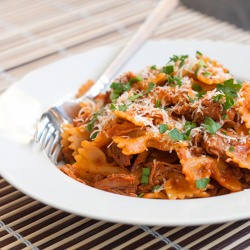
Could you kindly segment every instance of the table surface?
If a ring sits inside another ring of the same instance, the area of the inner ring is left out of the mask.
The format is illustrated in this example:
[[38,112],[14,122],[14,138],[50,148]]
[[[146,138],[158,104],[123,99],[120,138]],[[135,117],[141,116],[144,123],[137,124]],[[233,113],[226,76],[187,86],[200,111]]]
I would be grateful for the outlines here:
[[[154,0],[105,0],[101,1],[81,0],[10,0],[0,2],[0,93],[4,91],[27,73],[39,67],[66,57],[106,44],[124,44],[137,29],[158,1]],[[245,249],[250,246],[250,220],[228,222],[224,224],[178,227],[146,226],[117,224],[76,216],[43,204],[25,195],[0,178],[0,249],[125,249]],[[232,25],[194,11],[180,4],[173,12],[157,29],[151,39],[158,39],[166,38],[173,39],[200,39],[223,40],[250,45],[250,32],[238,28]]]

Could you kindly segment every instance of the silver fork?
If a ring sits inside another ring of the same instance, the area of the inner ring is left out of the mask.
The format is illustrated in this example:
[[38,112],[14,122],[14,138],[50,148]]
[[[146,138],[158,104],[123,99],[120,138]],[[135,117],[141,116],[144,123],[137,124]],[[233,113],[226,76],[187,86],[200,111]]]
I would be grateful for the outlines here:
[[42,148],[48,157],[53,163],[58,164],[62,159],[61,145],[60,143],[63,123],[71,123],[73,118],[76,116],[80,102],[85,98],[93,98],[102,92],[105,92],[108,88],[111,80],[120,69],[136,51],[149,36],[153,31],[155,27],[159,24],[163,17],[170,13],[178,5],[178,0],[161,0],[140,28],[132,38],[109,65],[93,86],[80,98],[60,103],[50,108],[44,113],[42,115],[37,124],[35,136],[35,142],[40,143]]

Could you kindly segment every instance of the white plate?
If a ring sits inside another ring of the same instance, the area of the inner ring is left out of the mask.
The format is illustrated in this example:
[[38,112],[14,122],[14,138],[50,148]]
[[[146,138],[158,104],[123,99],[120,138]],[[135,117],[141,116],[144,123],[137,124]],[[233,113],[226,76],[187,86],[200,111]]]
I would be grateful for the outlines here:
[[[0,170],[1,175],[14,186],[30,196],[44,203],[71,213],[108,221],[133,224],[164,225],[172,226],[181,225],[192,225],[223,222],[248,218],[250,217],[250,190],[218,197],[184,200],[152,200],[126,197],[98,190],[84,185],[72,179],[61,172],[51,163],[32,141],[35,123],[42,112],[47,107],[70,93],[75,93],[80,84],[89,79],[94,79],[119,49],[110,46],[98,48],[57,62],[32,72],[26,76],[7,91],[0,97],[0,147],[1,151]],[[173,41],[164,40],[160,41],[149,41],[121,71],[128,70],[138,71],[146,66],[155,64],[159,66],[164,65],[172,54],[188,54],[195,56],[196,49],[218,60],[230,69],[232,73],[243,79],[250,79],[250,47],[246,46],[206,41]]]

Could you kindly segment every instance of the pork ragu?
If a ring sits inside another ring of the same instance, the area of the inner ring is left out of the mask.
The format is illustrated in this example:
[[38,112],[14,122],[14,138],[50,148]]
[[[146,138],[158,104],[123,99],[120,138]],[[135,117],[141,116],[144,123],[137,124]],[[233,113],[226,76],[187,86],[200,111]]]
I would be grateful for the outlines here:
[[[239,191],[250,187],[250,87],[249,81],[241,82],[234,78],[224,66],[196,51],[196,57],[192,58],[187,55],[173,55],[164,67],[149,66],[137,74],[130,72],[123,74],[112,82],[107,93],[98,95],[94,100],[84,99],[80,105],[80,110],[73,123],[63,125],[62,144],[64,157],[66,164],[60,168],[63,172],[81,183],[109,192],[135,197],[161,199],[178,199],[211,197]],[[81,87],[77,96],[84,94],[88,87]],[[90,86],[94,83],[89,81],[85,86]]]

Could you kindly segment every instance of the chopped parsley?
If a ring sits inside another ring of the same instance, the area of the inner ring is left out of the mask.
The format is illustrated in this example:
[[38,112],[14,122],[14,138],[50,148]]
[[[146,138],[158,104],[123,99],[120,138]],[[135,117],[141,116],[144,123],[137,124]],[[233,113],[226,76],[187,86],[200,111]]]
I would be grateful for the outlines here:
[[196,57],[199,58],[203,56],[203,55],[200,51],[196,51]]
[[175,78],[173,78],[175,83],[177,84],[175,85],[182,86],[182,79],[180,77],[176,76],[173,77]]
[[92,118],[88,124],[87,125],[87,130],[88,132],[92,131],[93,128],[96,121],[98,117],[99,114],[100,116],[100,113],[98,112],[96,113],[94,113]]
[[174,72],[174,65],[168,65],[162,68],[162,72],[168,75]]
[[207,77],[211,76],[211,72],[209,72],[207,71],[202,74],[206,77]]
[[223,100],[224,94],[219,94],[217,95],[212,97],[213,100],[219,103],[221,103],[222,98]]
[[151,82],[148,84],[148,87],[146,91],[144,92],[147,93],[148,93],[152,91],[155,87],[156,86],[155,83]]
[[176,128],[175,128],[171,130],[168,134],[171,139],[177,141],[181,141],[185,140],[185,138],[184,133],[179,132]]
[[200,91],[202,92],[198,92],[196,95],[196,96],[198,99],[204,96],[206,93],[205,91]]
[[225,103],[223,105],[224,110],[228,110],[229,109],[233,106],[235,105],[235,101],[234,101],[233,97],[229,96],[231,95],[227,95],[225,96],[226,100]]
[[151,82],[148,84],[148,87],[146,91],[144,91],[144,93],[133,94],[133,95],[128,98],[129,100],[134,101],[138,98],[144,95],[145,94],[146,94],[152,91],[155,87],[156,86],[155,83]]
[[231,152],[234,152],[235,151],[235,147],[233,146],[231,146],[227,149]]
[[161,134],[165,133],[168,129],[169,131],[169,128],[167,124],[160,124],[159,129],[159,131]]
[[128,98],[129,100],[134,101],[138,98],[144,95],[142,94],[144,93],[137,93],[139,94],[134,94]]
[[152,188],[152,192],[154,192],[158,191],[161,186],[159,185],[157,185]]
[[220,124],[215,122],[212,118],[208,117],[207,118],[206,116],[204,125],[206,132],[207,132],[213,135],[222,127]]
[[124,92],[124,84],[119,82],[113,82],[110,86],[111,89],[113,89],[113,91],[110,95],[110,98],[112,102],[116,101],[120,95]]
[[190,104],[191,103],[193,103],[199,99],[197,97],[193,98],[192,98],[189,96],[188,96]]
[[185,133],[186,137],[189,137],[192,129],[196,128],[197,126],[198,125],[194,122],[186,121],[185,126],[184,124],[184,129],[186,132]]
[[139,76],[132,78],[127,83],[117,82],[112,82],[112,84],[110,86],[111,90],[112,88],[113,90],[110,95],[110,98],[112,102],[115,102],[118,98],[123,92],[128,91],[131,89],[131,86],[133,83],[142,81],[142,78]]
[[196,78],[201,67],[205,68],[208,66],[206,66],[204,61],[202,60],[200,60],[197,64],[197,66],[194,72],[194,75]]
[[152,70],[156,70],[157,69],[156,66],[157,65],[153,65],[149,68]]
[[222,84],[217,84],[216,89],[219,91],[221,91],[227,95],[233,97],[237,97],[237,92],[241,89],[242,85],[241,83],[234,83],[234,79],[230,79],[223,82],[225,83]]
[[155,107],[157,108],[161,108],[161,100],[157,99],[156,102]]
[[177,86],[175,85],[182,86],[182,78],[175,75],[176,76],[170,77],[172,76],[168,76],[168,82],[172,87],[172,85]]
[[196,188],[201,189],[202,189],[206,188],[210,180],[210,178],[204,178],[196,180],[195,184],[196,182]]
[[126,111],[128,109],[128,105],[126,104],[121,104],[123,105],[118,105],[118,110],[121,111]]
[[228,119],[228,118],[227,114],[223,114],[222,117],[223,120]]
[[193,84],[192,87],[194,91],[199,92],[195,95],[197,96],[193,99],[192,98],[190,99],[189,97],[189,101],[192,103],[205,95],[206,93],[205,91],[201,91],[204,89],[200,86],[195,84]]
[[179,61],[180,61],[179,68],[181,68],[185,63],[185,59],[186,59],[190,56],[186,55],[182,55],[178,56],[176,55],[174,55],[171,57],[169,62],[175,62],[175,63]]
[[115,109],[116,111],[116,106],[112,103],[110,105],[110,110],[114,111]]
[[97,131],[93,133],[90,137],[90,139],[94,140],[97,136],[99,132]]
[[148,184],[149,180],[149,177],[151,169],[149,168],[142,168],[142,174],[140,183],[143,184]]
[[140,193],[138,196],[138,198],[142,198],[143,197],[145,193]]
[[144,79],[141,78],[143,77],[137,76],[133,78],[130,78],[129,83],[132,84],[136,82],[140,82]]
[[203,90],[202,87],[196,84],[192,84],[192,87],[194,91],[199,92]]
[[197,77],[198,73],[198,72],[200,69],[200,67],[197,67],[194,72],[194,76]]
[[230,109],[231,107],[235,105],[235,102],[233,97],[227,94],[219,94],[217,95],[212,97],[213,99],[214,100],[219,103],[223,105],[223,109],[226,110]]

